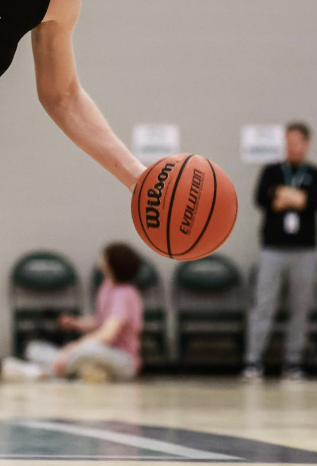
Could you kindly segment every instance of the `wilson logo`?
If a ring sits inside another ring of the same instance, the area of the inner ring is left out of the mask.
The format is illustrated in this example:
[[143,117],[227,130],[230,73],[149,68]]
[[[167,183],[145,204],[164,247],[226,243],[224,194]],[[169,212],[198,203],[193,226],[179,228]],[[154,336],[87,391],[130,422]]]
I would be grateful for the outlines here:
[[167,163],[164,167],[160,173],[158,177],[158,183],[156,183],[153,189],[149,189],[147,193],[148,200],[147,203],[148,207],[146,207],[146,220],[147,228],[159,228],[161,224],[160,219],[160,212],[159,208],[161,204],[161,199],[163,191],[165,187],[166,182],[169,177],[170,173],[176,165],[172,163]]

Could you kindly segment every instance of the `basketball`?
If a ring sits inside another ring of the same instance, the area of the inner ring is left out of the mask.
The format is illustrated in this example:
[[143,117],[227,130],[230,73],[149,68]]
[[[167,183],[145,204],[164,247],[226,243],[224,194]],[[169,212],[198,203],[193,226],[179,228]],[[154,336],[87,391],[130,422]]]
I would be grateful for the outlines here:
[[132,218],[137,231],[146,244],[155,251],[163,256],[186,261],[195,260],[210,255],[226,241],[233,229],[236,220],[238,208],[237,196],[233,183],[225,172],[217,165],[206,158],[198,155],[184,154],[177,154],[163,159],[149,167],[142,175],[137,184],[132,197]]

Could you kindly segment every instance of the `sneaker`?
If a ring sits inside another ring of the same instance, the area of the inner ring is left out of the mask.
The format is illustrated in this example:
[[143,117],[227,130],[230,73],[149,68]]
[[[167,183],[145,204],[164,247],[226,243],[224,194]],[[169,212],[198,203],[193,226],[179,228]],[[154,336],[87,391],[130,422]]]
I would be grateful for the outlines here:
[[306,379],[307,375],[307,374],[303,369],[301,365],[297,364],[289,364],[287,365],[286,365],[283,371],[283,376],[285,379],[294,380],[302,380]]
[[245,379],[250,380],[254,380],[261,379],[263,376],[264,371],[262,365],[258,363],[255,363],[251,364],[247,364],[244,369],[242,374]]
[[12,357],[8,357],[3,359],[1,366],[1,380],[7,382],[11,383],[24,382],[31,382],[41,380],[43,380],[45,377],[42,370],[38,365],[22,361],[18,359]]

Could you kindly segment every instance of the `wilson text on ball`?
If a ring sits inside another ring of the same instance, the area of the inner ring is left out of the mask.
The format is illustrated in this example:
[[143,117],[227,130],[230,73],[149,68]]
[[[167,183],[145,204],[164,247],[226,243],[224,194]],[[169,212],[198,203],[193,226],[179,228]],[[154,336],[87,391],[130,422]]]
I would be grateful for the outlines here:
[[167,163],[163,168],[158,177],[158,183],[155,184],[154,189],[148,189],[147,194],[148,199],[147,204],[149,207],[146,208],[146,222],[148,228],[160,228],[160,212],[158,208],[161,204],[162,193],[165,187],[165,183],[168,178],[170,173],[176,165],[172,163]]

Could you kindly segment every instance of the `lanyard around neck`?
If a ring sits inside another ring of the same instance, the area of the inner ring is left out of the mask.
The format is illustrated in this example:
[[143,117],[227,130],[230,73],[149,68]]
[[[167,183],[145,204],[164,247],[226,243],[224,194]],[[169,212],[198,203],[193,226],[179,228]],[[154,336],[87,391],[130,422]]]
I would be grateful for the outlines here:
[[283,172],[284,180],[286,185],[291,186],[295,188],[299,188],[303,182],[308,169],[307,165],[303,165],[300,167],[294,172],[291,167],[289,163],[284,163],[281,167]]

